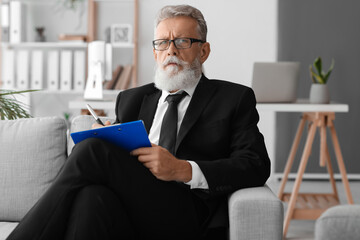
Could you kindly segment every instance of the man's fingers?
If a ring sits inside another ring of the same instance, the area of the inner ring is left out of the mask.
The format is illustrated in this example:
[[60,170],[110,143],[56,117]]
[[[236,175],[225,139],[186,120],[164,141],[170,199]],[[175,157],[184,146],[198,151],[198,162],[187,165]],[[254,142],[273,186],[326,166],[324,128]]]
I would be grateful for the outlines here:
[[93,123],[95,124],[92,124],[92,129],[100,128],[104,126],[102,125],[97,123]]
[[135,156],[143,155],[146,154],[150,154],[152,149],[151,147],[142,147],[144,148],[140,148],[133,150],[131,153],[130,151],[130,155]]

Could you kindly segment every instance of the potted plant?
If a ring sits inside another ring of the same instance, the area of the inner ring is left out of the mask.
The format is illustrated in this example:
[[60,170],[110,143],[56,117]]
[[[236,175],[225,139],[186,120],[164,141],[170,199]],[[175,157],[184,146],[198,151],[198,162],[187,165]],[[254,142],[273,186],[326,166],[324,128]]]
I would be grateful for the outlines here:
[[[328,89],[327,82],[332,71],[334,66],[334,59],[332,59],[332,63],[327,72],[322,71],[322,61],[321,57],[317,57],[314,62],[312,67],[311,64],[309,67],[311,79],[312,79],[313,83],[310,90],[310,102],[313,103],[329,103],[330,101],[329,93]],[[316,72],[314,71],[313,66],[315,67]]]
[[14,95],[28,92],[39,91],[37,90],[33,90],[15,91],[0,89],[0,119],[3,120],[7,119],[9,120],[13,120],[19,118],[28,118],[32,116],[25,110],[25,108],[24,104],[18,101],[14,96]]

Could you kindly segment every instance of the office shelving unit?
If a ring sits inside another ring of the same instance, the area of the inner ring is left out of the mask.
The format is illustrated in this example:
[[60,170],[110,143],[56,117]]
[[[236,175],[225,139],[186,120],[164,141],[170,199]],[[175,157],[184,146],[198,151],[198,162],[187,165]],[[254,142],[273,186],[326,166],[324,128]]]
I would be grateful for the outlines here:
[[[39,42],[26,41],[18,43],[2,42],[1,30],[0,33],[0,40],[1,44],[0,53],[0,87],[1,89],[2,77],[2,53],[4,49],[27,49],[31,50],[38,49],[42,49],[45,51],[51,49],[61,50],[62,49],[68,49],[72,50],[77,49],[87,50],[87,43],[99,39],[97,35],[97,24],[99,18],[104,18],[107,16],[102,16],[98,14],[99,5],[104,5],[108,3],[116,3],[120,7],[113,10],[120,13],[120,12],[127,9],[122,8],[120,4],[133,3],[133,42],[128,45],[113,44],[113,51],[132,50],[132,63],[133,67],[132,72],[132,87],[137,86],[138,53],[138,0],[87,0],[87,27],[86,42],[67,42],[61,41]],[[38,4],[42,5],[49,4],[55,4],[56,0],[51,1],[47,0],[16,0],[26,4]],[[0,4],[13,1],[13,0],[6,1],[0,0]],[[0,31],[2,25],[0,20]]]

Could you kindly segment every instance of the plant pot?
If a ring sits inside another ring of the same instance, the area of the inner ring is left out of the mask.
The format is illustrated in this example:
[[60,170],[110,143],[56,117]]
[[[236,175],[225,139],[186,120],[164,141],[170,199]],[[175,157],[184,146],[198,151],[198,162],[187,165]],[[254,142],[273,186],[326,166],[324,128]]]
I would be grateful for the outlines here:
[[330,98],[328,88],[329,87],[325,84],[318,84],[314,83],[311,85],[310,94],[310,103],[324,104],[328,104],[330,102]]

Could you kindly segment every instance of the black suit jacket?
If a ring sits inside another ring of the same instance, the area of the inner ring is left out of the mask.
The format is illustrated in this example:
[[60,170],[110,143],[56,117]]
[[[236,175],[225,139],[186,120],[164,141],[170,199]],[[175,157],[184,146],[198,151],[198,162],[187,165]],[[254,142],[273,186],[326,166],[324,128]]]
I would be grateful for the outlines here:
[[[262,135],[259,131],[257,125],[259,118],[256,108],[256,101],[253,91],[249,88],[242,85],[218,80],[210,80],[202,76],[192,98],[180,128],[175,149],[175,154],[177,158],[196,161],[202,171],[209,185],[209,190],[192,190],[206,202],[209,207],[211,216],[218,215],[212,225],[223,225],[227,215],[226,210],[227,195],[241,188],[260,186],[265,183],[270,173],[270,163]],[[126,122],[140,119],[144,121],[147,132],[151,128],[158,101],[161,95],[161,91],[154,87],[154,83],[121,92],[118,96],[116,104],[116,122]]]

